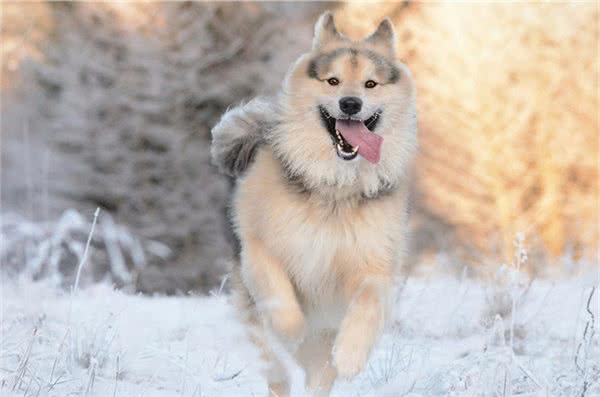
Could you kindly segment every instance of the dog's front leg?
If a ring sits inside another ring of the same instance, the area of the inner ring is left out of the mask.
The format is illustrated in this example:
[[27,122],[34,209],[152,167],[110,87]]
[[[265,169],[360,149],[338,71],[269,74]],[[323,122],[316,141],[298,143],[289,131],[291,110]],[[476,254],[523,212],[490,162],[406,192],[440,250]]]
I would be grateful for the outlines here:
[[386,311],[386,304],[389,291],[389,280],[381,277],[374,277],[363,280],[357,292],[351,300],[339,330],[333,350],[333,361],[341,378],[350,379],[357,375],[362,369],[368,358],[370,352],[384,326]]
[[257,308],[274,332],[286,342],[295,344],[301,341],[304,334],[305,324],[304,316],[299,304],[292,284],[287,273],[279,260],[269,253],[262,242],[255,238],[245,238],[242,253],[242,276],[247,287],[257,304]]

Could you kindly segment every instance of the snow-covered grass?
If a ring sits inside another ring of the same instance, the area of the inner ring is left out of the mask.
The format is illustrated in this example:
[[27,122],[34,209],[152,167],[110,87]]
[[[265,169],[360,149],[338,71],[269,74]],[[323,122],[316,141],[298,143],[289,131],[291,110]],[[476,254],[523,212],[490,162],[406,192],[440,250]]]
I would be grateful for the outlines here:
[[[2,311],[0,353],[0,394],[4,396],[177,396],[198,397],[265,396],[266,385],[259,371],[258,352],[248,343],[226,295],[168,297],[132,295],[115,290],[106,283],[92,285],[73,295],[49,281],[32,281],[21,277],[2,280]],[[408,278],[399,292],[392,323],[375,350],[365,371],[351,383],[337,383],[333,393],[337,397],[370,396],[594,396],[600,393],[599,376],[598,295],[588,277],[574,276],[557,280],[533,280],[519,301],[514,321],[500,313],[492,314],[499,288],[496,283],[487,284],[471,279],[464,273],[461,277],[442,275]],[[510,343],[510,326],[514,323],[513,339],[514,353]]]
[[[80,281],[80,276],[84,276],[86,282],[108,279],[119,286],[132,289],[138,272],[146,266],[148,257],[159,257],[166,260],[171,253],[168,247],[154,240],[142,239],[125,226],[115,222],[109,213],[104,212],[98,217],[98,210],[94,216],[86,216],[73,209],[65,210],[58,220],[45,222],[32,221],[14,213],[0,214],[0,262],[5,273],[33,279],[47,278],[64,287],[71,288]],[[87,271],[82,274],[78,271],[82,262],[86,262]],[[97,220],[98,226],[94,233],[89,233]]]
[[[469,277],[466,267],[459,277],[434,266],[419,276],[409,277],[399,287],[390,325],[375,349],[364,372],[351,382],[339,382],[332,391],[335,397],[370,396],[591,396],[600,394],[599,301],[597,264],[569,264],[569,275],[551,279],[531,279],[522,269],[528,260],[522,236],[517,236],[514,263],[499,267],[495,278],[486,282]],[[128,294],[109,285],[108,280],[79,289],[80,275],[84,273],[98,215],[96,210],[85,244],[73,248],[79,260],[73,285],[66,290],[55,278],[61,277],[55,264],[56,276],[38,279],[36,271],[11,272],[1,269],[0,388],[2,395],[31,396],[237,396],[266,396],[266,385],[259,371],[258,352],[249,343],[222,286],[210,296],[154,297]],[[42,263],[51,262],[73,230],[80,230],[85,224],[76,213],[65,213],[57,230],[49,235],[32,226],[3,223],[3,240],[7,229],[18,231],[27,238],[11,238],[9,248],[31,239],[30,249],[37,254],[33,261],[25,262],[25,269],[39,270]],[[103,236],[107,239],[116,234],[114,224],[110,223]],[[303,397],[301,386],[293,389],[293,397]],[[293,379],[303,379],[303,374],[293,373]],[[285,354],[286,361],[294,360],[291,355]],[[292,361],[288,367],[298,370]],[[2,258],[9,252],[4,248]]]

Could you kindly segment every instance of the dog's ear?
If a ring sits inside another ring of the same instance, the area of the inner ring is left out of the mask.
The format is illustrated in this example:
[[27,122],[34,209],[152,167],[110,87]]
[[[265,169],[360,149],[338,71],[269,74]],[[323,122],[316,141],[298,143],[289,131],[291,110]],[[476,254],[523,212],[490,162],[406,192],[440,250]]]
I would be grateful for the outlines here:
[[384,50],[387,51],[389,56],[395,57],[396,53],[396,36],[393,24],[390,19],[386,17],[379,25],[375,31],[369,36],[364,40],[370,44],[378,46]]
[[323,46],[327,43],[334,40],[338,40],[343,38],[341,34],[337,30],[335,26],[334,21],[333,14],[329,11],[325,11],[320,17],[315,25],[315,29],[312,48],[316,50]]

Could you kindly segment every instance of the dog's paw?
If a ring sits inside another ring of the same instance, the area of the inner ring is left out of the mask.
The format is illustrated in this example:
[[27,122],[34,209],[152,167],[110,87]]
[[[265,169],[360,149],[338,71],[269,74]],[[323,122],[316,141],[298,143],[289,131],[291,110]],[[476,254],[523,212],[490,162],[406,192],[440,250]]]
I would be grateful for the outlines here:
[[348,346],[348,344],[337,345],[337,343],[333,350],[333,361],[339,377],[346,380],[350,380],[361,372],[368,358],[368,352],[355,346]]
[[277,335],[286,341],[294,343],[297,343],[303,339],[306,327],[303,313],[302,313],[298,307],[294,309],[282,310],[276,310],[271,313],[271,324],[273,329]]

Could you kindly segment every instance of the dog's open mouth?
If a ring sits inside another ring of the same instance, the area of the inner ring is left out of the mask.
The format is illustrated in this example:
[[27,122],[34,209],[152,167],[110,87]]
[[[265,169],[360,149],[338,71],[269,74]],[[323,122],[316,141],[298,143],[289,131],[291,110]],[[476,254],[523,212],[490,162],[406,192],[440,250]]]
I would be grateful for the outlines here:
[[380,159],[381,146],[383,139],[381,136],[373,132],[378,123],[381,112],[377,111],[372,116],[365,120],[351,119],[336,119],[329,114],[324,107],[319,106],[319,110],[323,124],[329,133],[338,156],[344,160],[351,160],[357,157],[359,154],[373,164],[377,164]]

